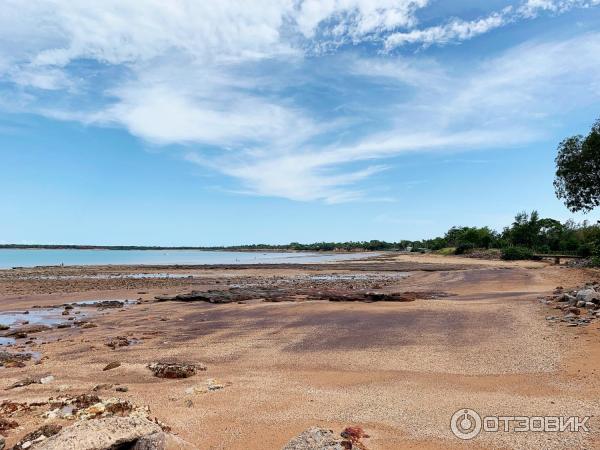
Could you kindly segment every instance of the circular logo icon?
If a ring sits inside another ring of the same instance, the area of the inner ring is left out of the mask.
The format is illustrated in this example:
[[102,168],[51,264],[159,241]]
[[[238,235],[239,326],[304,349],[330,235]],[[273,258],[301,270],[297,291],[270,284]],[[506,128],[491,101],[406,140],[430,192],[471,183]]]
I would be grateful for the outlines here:
[[471,409],[460,409],[454,413],[451,419],[451,429],[454,435],[460,439],[465,440],[473,439],[480,433],[482,426],[482,420],[478,413]]

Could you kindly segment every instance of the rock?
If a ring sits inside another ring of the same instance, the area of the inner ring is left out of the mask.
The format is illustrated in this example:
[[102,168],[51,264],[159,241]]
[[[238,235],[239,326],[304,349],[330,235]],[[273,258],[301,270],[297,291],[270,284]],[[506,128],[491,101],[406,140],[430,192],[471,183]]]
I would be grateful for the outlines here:
[[110,338],[105,344],[105,345],[113,349],[113,350],[119,347],[129,346],[131,342],[127,337],[123,336],[116,336],[118,337]]
[[54,376],[50,375],[45,377],[44,377],[40,379],[40,384],[48,384],[54,381]]
[[581,313],[580,309],[576,307],[569,307],[568,310],[571,313],[576,315],[580,315]]
[[0,417],[0,433],[6,432],[7,431],[18,427],[20,425],[16,421],[5,418]]
[[578,290],[576,297],[578,301],[591,302],[594,300],[596,300],[600,301],[600,292],[598,292],[593,289],[584,289],[579,291]]
[[5,441],[4,436],[3,438],[0,434],[0,450],[4,450],[5,446]]
[[33,384],[47,384],[53,381],[54,377],[51,375],[42,377],[38,376],[34,377],[29,377],[22,380],[18,381],[12,385],[5,389],[8,390],[15,389],[15,388],[27,386]]
[[23,367],[25,366],[24,362],[31,360],[32,356],[30,353],[11,353],[4,351],[0,351],[0,367]]
[[576,306],[579,308],[585,307],[586,303],[586,301],[582,300],[578,300]]
[[11,328],[7,325],[0,324],[0,331],[4,331],[9,329]]
[[117,368],[121,366],[121,363],[116,361],[108,364],[103,368],[103,371],[108,371]]
[[25,334],[24,338],[28,334],[43,332],[51,329],[51,327],[46,325],[36,324],[29,324],[27,325],[23,325],[18,328],[8,332],[3,335],[6,337],[21,337],[17,335]]
[[158,425],[144,418],[138,417],[111,417],[88,421],[82,421],[64,429],[59,433],[36,446],[35,450],[108,450],[115,449],[148,450],[162,450],[166,448],[167,437]]
[[339,434],[344,438],[348,439],[354,443],[358,443],[363,438],[369,438],[369,435],[365,433],[362,427],[356,426],[350,426],[352,427],[347,427]]
[[[34,444],[39,443],[56,434],[59,433],[62,428],[60,425],[54,424],[49,424],[43,426],[32,432],[23,437],[11,450],[24,450],[31,447]],[[35,448],[39,448],[37,445]]]
[[99,392],[97,391],[112,389],[113,385],[112,384],[105,383],[101,384],[95,385],[93,389],[91,390],[94,392]]
[[147,366],[153,373],[155,377],[172,379],[187,378],[193,376],[199,371],[203,371],[207,370],[206,366],[202,365],[186,363],[155,362],[154,362]]
[[214,391],[221,390],[228,386],[231,386],[232,382],[222,383],[214,379],[208,379],[205,384],[193,386],[186,389],[185,392],[187,394],[191,394],[206,393]]
[[87,323],[82,324],[81,328],[84,329],[96,328],[97,326],[96,324],[89,322],[85,322]]
[[129,390],[127,386],[119,386],[114,389],[118,392],[122,392],[125,393],[129,391],[127,390]]
[[593,309],[597,308],[598,305],[594,304],[596,303],[590,302],[586,302],[584,306],[589,309]]
[[312,427],[287,443],[283,450],[345,450],[352,447],[347,447],[346,441],[336,436],[333,431],[321,428]]

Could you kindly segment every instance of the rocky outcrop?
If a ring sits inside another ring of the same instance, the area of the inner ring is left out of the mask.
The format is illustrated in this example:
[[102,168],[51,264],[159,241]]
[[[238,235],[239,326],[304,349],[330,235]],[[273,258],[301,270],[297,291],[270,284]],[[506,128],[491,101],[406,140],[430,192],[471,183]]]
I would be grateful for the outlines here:
[[343,301],[352,302],[408,302],[420,299],[433,299],[449,296],[442,292],[399,292],[389,293],[341,288],[334,289],[301,288],[297,286],[292,286],[287,288],[277,287],[258,287],[230,288],[225,290],[194,291],[187,293],[172,295],[159,295],[154,298],[160,302],[169,301],[198,301],[219,304],[237,302],[242,302],[247,300],[260,299],[270,302],[305,300]]
[[29,353],[12,353],[0,350],[0,367],[21,367],[25,366],[25,362],[32,359],[32,355]]
[[2,336],[7,337],[19,337],[24,336],[25,338],[27,334],[30,334],[42,332],[49,330],[52,330],[50,326],[39,324],[26,324],[18,327],[7,332]]
[[55,424],[49,424],[43,426],[32,432],[26,435],[16,444],[12,448],[12,450],[23,450],[31,448],[33,446],[35,446],[34,448],[40,448],[35,445],[42,442],[50,437],[56,435],[63,428],[59,425]]
[[111,417],[90,421],[84,421],[78,422],[39,444],[35,448],[35,450],[110,450],[119,448],[135,450],[163,450],[167,448],[167,436],[158,425],[142,417]]
[[282,450],[345,450],[348,448],[344,446],[344,441],[341,437],[335,436],[334,431],[316,427],[312,427],[290,441],[286,445]]
[[367,450],[361,439],[369,437],[360,426],[351,426],[344,429],[338,437],[332,430],[317,427],[313,427],[305,431],[287,443],[283,450]]
[[157,378],[162,378],[175,379],[188,378],[194,375],[199,371],[203,371],[207,370],[206,366],[199,364],[168,362],[153,362],[147,366]]

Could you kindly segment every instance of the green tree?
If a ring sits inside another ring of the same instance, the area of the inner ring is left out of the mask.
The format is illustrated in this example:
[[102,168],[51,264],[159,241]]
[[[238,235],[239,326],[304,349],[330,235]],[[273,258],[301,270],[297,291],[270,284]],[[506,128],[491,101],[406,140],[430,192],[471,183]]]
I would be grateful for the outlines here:
[[568,208],[572,211],[588,211],[600,205],[600,118],[593,126],[590,132],[585,138],[581,135],[569,137],[561,142],[558,147],[558,154],[556,158],[556,175],[554,184],[557,197],[563,200]]

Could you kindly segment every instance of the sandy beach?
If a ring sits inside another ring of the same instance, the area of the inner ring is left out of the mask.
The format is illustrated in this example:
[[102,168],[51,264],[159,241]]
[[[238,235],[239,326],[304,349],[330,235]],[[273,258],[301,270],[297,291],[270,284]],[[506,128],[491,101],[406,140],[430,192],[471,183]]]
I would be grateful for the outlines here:
[[[314,264],[242,266],[102,266],[0,270],[0,317],[11,312],[34,318],[54,306],[64,324],[15,338],[13,345],[0,347],[0,352],[31,352],[34,356],[19,366],[0,367],[0,402],[29,405],[9,413],[4,409],[4,418],[17,423],[5,431],[7,449],[39,426],[53,422],[67,427],[73,419],[45,415],[52,407],[48,399],[92,393],[103,399],[117,397],[145,408],[192,449],[281,449],[291,439],[314,425],[340,432],[347,426],[361,426],[369,436],[361,441],[367,449],[433,449],[480,448],[535,449],[600,448],[599,321],[578,327],[546,318],[557,314],[551,305],[540,302],[559,286],[574,290],[587,282],[600,280],[600,272],[538,262],[505,262],[441,256],[388,254],[367,260]],[[450,428],[451,415],[461,408],[471,408],[483,416],[590,416],[588,432],[483,432],[470,442],[455,438]],[[146,366],[156,360],[202,364],[207,368],[186,379],[157,379]],[[173,295],[208,291],[223,304],[197,300],[178,301]],[[121,307],[75,304],[66,309],[63,305],[100,300],[129,301]],[[52,376],[52,381],[8,389],[20,379]],[[364,294],[397,295],[396,301],[360,300]],[[26,331],[35,321],[0,332],[6,336],[21,326]],[[112,348],[106,344],[119,337],[128,343]],[[121,364],[110,370],[102,370],[110,363]]]

